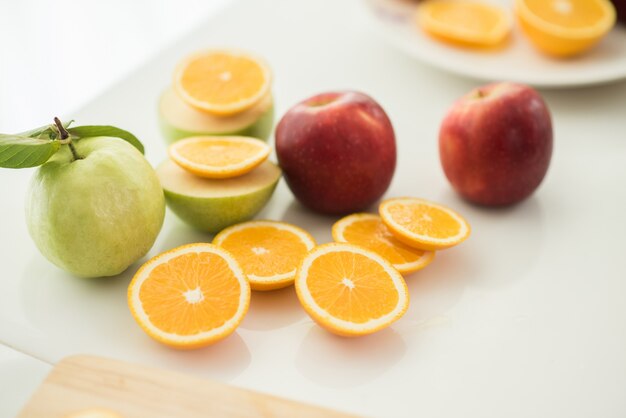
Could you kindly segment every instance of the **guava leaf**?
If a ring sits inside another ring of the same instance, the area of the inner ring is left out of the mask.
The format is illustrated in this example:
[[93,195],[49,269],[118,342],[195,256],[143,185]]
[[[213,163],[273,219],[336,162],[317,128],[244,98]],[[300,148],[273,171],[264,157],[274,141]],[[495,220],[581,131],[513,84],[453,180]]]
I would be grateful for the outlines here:
[[99,125],[95,125],[93,126],[80,126],[67,129],[67,130],[73,137],[76,136],[76,140],[80,140],[82,138],[102,136],[111,137],[116,137],[124,140],[128,142],[136,148],[144,155],[144,146],[139,140],[139,139],[129,132],[113,126]]
[[57,141],[48,139],[32,138],[20,135],[12,135],[0,134],[0,167],[7,168],[26,168],[38,166],[43,164],[59,149],[61,144]]
[[[54,125],[46,125],[35,129],[20,133],[16,134],[17,136],[52,140],[56,139],[58,135],[58,131]],[[66,129],[74,122],[71,120],[62,124]]]

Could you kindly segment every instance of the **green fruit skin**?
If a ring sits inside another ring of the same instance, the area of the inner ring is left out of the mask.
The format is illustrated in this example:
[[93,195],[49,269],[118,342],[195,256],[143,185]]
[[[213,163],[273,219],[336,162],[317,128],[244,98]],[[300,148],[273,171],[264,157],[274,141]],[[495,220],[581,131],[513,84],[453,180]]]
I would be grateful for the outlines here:
[[202,198],[182,195],[164,189],[167,206],[183,221],[196,229],[214,234],[229,226],[252,219],[267,203],[271,197],[281,177],[277,177],[276,181],[261,189],[241,196],[232,196],[217,198]]
[[74,161],[68,146],[64,146],[47,162],[38,169],[30,184],[26,205],[26,217],[29,233],[42,254],[55,265],[79,277],[91,277],[112,276],[121,273],[131,264],[146,254],[152,246],[163,224],[165,209],[164,195],[159,181],[152,167],[140,152],[127,142],[115,138],[96,137],[82,139],[74,143],[77,153],[82,159]]
[[256,138],[267,141],[273,129],[274,113],[274,105],[264,112],[256,121],[249,125],[238,130],[229,132],[195,132],[183,130],[174,126],[166,121],[164,117],[159,112],[159,121],[162,133],[169,144],[181,139],[194,136],[246,136]]

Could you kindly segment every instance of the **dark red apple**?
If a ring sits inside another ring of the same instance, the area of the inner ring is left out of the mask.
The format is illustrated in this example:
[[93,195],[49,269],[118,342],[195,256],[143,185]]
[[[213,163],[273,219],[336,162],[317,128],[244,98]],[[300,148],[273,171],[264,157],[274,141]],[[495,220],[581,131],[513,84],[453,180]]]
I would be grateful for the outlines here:
[[387,189],[394,174],[396,162],[396,148],[394,131],[391,122],[381,106],[366,94],[352,91],[323,93],[302,101],[290,109],[281,119],[276,130],[276,152],[287,183],[296,198],[306,206],[318,212],[330,214],[344,214],[363,210],[379,199]]
[[540,185],[548,169],[553,147],[553,133],[550,113],[546,104],[537,91],[525,85],[510,83],[496,83],[477,88],[454,103],[441,124],[439,135],[439,150],[442,167],[453,188],[462,196],[471,202],[491,206],[510,205],[525,199]]

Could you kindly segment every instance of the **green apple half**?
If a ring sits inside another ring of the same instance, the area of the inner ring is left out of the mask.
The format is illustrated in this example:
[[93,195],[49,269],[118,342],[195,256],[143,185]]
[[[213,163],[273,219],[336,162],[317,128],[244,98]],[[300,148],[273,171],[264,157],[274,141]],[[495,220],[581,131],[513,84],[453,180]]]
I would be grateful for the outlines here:
[[210,179],[198,177],[184,170],[169,159],[157,167],[156,171],[164,190],[167,204],[179,218],[196,229],[212,233],[216,233],[231,225],[251,219],[266,205],[272,195],[281,176],[281,171],[278,166],[270,162],[266,161],[252,171],[242,176],[226,179]]
[[250,109],[232,116],[225,117],[215,116],[198,110],[186,104],[176,93],[172,88],[168,88],[161,96],[159,103],[159,121],[164,136],[170,143],[183,138],[192,136],[215,135],[247,136],[267,140],[272,130],[274,114],[273,105],[273,95],[269,93]]
[[69,147],[64,146],[39,168],[31,182],[26,204],[26,216],[29,233],[42,254],[53,263],[72,274],[83,277],[113,276],[123,272],[128,266],[147,253],[152,246],[162,226],[165,210],[164,195],[158,179],[152,167],[138,150],[127,142],[116,138],[102,137],[93,137],[74,142],[74,146],[79,159],[74,159]]

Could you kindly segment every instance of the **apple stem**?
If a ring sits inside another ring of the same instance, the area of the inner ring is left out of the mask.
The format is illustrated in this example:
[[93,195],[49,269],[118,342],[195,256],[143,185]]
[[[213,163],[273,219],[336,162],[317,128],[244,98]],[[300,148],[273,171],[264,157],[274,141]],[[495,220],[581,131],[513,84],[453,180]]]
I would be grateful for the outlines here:
[[58,130],[60,137],[60,142],[69,146],[71,152],[73,157],[73,161],[77,160],[82,158],[78,154],[72,142],[70,134],[65,128],[58,117],[54,117],[54,122]]

